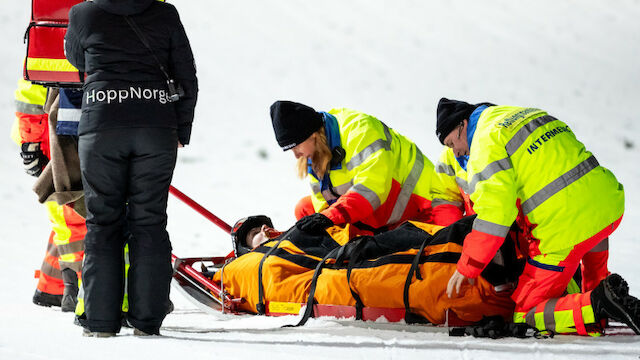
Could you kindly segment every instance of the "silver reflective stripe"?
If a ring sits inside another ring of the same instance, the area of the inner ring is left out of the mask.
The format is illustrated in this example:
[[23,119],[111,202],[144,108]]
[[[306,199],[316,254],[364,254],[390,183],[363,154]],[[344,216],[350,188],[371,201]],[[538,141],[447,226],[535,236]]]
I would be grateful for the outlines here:
[[549,299],[545,305],[543,312],[543,316],[545,328],[550,331],[555,332],[556,328],[555,315],[555,308],[558,301],[557,297],[552,299]]
[[334,187],[334,192],[340,195],[344,195],[347,191],[349,191],[352,186],[353,186],[353,182],[352,181],[348,181],[350,182]]
[[535,313],[536,307],[533,307],[526,315],[525,319],[526,323],[532,327],[537,328],[535,321]]
[[481,172],[475,174],[471,180],[469,186],[469,194],[473,193],[478,182],[486,180],[498,172],[512,168],[511,159],[507,157],[503,159],[495,161],[486,166]]
[[347,170],[351,171],[356,167],[362,164],[366,159],[377,151],[381,149],[390,150],[391,148],[392,138],[388,128],[384,123],[382,123],[384,130],[386,140],[378,139],[365,148],[357,154],[353,156],[350,160],[346,165]]
[[522,203],[523,214],[526,215],[531,212],[549,198],[582,177],[595,168],[600,165],[593,155],[581,163],[541,189],[528,199]]
[[469,185],[466,180],[463,179],[459,177],[456,177],[455,180],[458,186],[467,194],[469,194]]
[[434,208],[441,205],[453,205],[458,208],[463,208],[463,203],[458,201],[449,201],[442,199],[438,198],[434,198],[431,203],[432,208]]
[[317,182],[313,183],[310,183],[311,188],[314,194],[316,194],[320,192],[321,190],[321,183]]
[[558,120],[550,115],[546,115],[532,120],[517,131],[515,135],[508,142],[505,147],[508,155],[510,156],[514,154],[526,140],[529,136],[532,133],[538,128],[550,122]]
[[416,145],[416,159],[410,172],[403,184],[391,214],[386,224],[394,224],[400,220],[404,212],[412,194],[424,168],[424,158],[419,148]]
[[338,197],[335,196],[331,191],[327,189],[322,191],[322,194],[324,198],[327,202],[332,201],[337,199]]
[[79,122],[82,114],[82,111],[79,109],[65,109],[62,108],[58,109],[58,121]]
[[61,270],[56,268],[55,268],[45,260],[42,264],[41,267],[41,272],[51,277],[58,278],[59,280],[62,276]]
[[85,250],[84,249],[84,242],[82,241],[76,241],[74,242],[66,244],[58,245],[57,244],[58,250],[60,255],[71,254]]
[[15,103],[15,108],[17,112],[25,113],[26,114],[39,115],[44,114],[43,106],[39,105],[31,104],[16,100]]
[[76,272],[77,272],[81,271],[82,267],[82,263],[81,261],[71,262],[63,261],[59,261],[59,266],[63,269],[69,268]]
[[497,224],[476,218],[473,224],[472,229],[488,234],[499,237],[506,237],[511,227]]
[[454,168],[450,165],[442,163],[443,162],[438,161],[435,166],[435,172],[445,174],[451,176],[455,176],[455,172]]
[[381,205],[380,197],[373,191],[365,186],[361,184],[356,184],[349,189],[363,196],[371,205],[374,211]]
[[602,240],[602,241],[589,251],[590,252],[600,252],[609,250],[609,241],[608,237]]

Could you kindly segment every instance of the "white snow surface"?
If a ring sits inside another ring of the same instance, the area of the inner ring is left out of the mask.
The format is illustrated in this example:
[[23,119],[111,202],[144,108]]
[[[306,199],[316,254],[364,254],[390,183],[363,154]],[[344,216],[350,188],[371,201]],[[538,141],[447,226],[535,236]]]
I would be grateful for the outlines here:
[[[626,277],[635,296],[640,296],[639,264],[640,244],[634,224],[640,224],[640,210],[634,206],[640,199],[639,126],[640,76],[640,0],[433,1],[333,0],[318,2],[286,0],[240,0],[236,1],[174,0],[189,36],[198,67],[200,93],[190,146],[180,150],[173,184],[228,223],[248,214],[268,213],[280,229],[294,224],[293,208],[299,198],[308,194],[308,184],[295,177],[293,154],[282,152],[275,142],[269,118],[269,105],[278,98],[298,101],[322,110],[345,106],[371,114],[413,139],[433,162],[442,148],[434,135],[437,101],[441,96],[469,101],[540,107],[567,123],[604,166],[612,170],[625,186],[627,203],[624,220],[611,239],[610,269]],[[4,135],[0,136],[2,257],[0,268],[0,359],[65,359],[78,356],[91,359],[131,359],[212,358],[216,357],[288,359],[299,358],[423,358],[470,359],[551,358],[556,359],[639,358],[640,340],[635,335],[588,338],[561,336],[545,340],[451,338],[440,330],[397,324],[312,319],[304,328],[283,329],[279,326],[295,322],[295,317],[269,318],[254,316],[209,315],[201,312],[174,290],[171,296],[177,308],[163,323],[162,337],[135,338],[129,329],[110,339],[83,338],[79,327],[72,324],[73,315],[30,303],[36,283],[32,272],[40,266],[50,228],[47,216],[31,189],[34,180],[23,173],[18,147],[8,138],[14,111],[13,94],[25,51],[22,38],[30,17],[30,1],[4,1],[0,15],[1,37],[0,103]],[[169,229],[176,256],[220,256],[231,250],[229,236],[173,197],[169,204]]]

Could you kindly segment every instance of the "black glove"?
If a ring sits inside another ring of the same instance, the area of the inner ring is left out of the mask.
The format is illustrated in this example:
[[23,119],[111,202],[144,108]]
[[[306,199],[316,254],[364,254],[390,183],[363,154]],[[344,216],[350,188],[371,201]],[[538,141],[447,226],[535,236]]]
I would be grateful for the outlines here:
[[324,215],[320,213],[316,213],[311,215],[306,216],[297,221],[295,225],[299,230],[304,231],[311,234],[321,234],[329,227],[333,226],[335,224],[329,218]]
[[488,317],[483,317],[483,319],[477,323],[471,326],[456,328],[451,328],[449,332],[449,336],[463,336],[468,335],[476,337],[483,337],[495,339],[506,337],[510,337],[525,338],[530,327],[526,324],[521,324],[507,323],[499,316],[492,316]]
[[38,177],[42,172],[48,162],[47,158],[42,151],[39,143],[28,142],[22,144],[21,149],[21,156],[23,160],[23,165],[26,173],[32,176]]

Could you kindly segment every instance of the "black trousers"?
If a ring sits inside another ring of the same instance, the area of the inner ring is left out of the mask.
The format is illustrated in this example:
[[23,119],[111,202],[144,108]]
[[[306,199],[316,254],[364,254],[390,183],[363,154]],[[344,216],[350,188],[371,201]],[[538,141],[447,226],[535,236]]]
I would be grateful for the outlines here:
[[79,151],[82,179],[85,193],[87,233],[85,239],[85,252],[82,275],[86,321],[82,321],[90,331],[115,332],[120,331],[124,281],[124,269],[123,250],[125,242],[129,244],[130,267],[128,274],[128,294],[129,308],[127,319],[132,326],[150,334],[157,334],[168,309],[170,283],[172,274],[170,260],[172,247],[166,229],[167,219],[166,210],[169,186],[171,182],[177,154],[177,135],[175,130],[166,128],[128,128],[124,129],[112,129],[81,135],[79,139]]

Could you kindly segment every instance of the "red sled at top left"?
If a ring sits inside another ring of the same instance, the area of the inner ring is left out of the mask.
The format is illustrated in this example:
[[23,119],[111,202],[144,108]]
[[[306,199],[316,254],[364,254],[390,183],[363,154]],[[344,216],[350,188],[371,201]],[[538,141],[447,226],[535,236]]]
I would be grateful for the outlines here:
[[40,85],[60,87],[77,87],[82,86],[85,75],[68,62],[64,54],[64,38],[68,24],[68,12],[72,6],[83,1],[81,0],[32,0],[32,9],[31,20],[25,34],[25,41],[27,45],[27,52],[24,64],[23,73],[24,79]]

